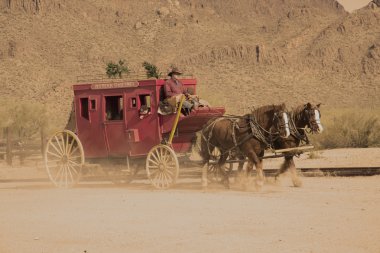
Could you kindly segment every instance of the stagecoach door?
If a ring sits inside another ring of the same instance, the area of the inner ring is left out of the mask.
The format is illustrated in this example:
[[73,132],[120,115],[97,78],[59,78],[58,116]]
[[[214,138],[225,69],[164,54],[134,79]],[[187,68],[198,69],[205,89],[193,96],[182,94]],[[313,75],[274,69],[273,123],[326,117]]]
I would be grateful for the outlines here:
[[126,128],[126,122],[124,114],[124,103],[125,105],[123,94],[113,94],[111,95],[107,95],[103,97],[103,116],[104,122],[103,124],[106,144],[109,156],[126,156],[128,149],[125,130]]
[[104,139],[101,115],[101,104],[100,95],[92,95],[88,96],[81,96],[77,98],[76,103],[76,118],[77,130],[78,136],[83,146],[86,158],[97,157],[103,157],[107,155],[107,151]]

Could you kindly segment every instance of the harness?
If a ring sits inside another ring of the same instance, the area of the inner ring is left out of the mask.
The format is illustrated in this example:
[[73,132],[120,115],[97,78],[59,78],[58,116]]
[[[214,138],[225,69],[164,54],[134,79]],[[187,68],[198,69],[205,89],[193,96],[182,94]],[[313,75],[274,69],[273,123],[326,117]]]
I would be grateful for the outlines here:
[[[215,127],[216,123],[222,120],[229,120],[231,123],[231,132],[232,140],[234,145],[230,148],[224,151],[221,155],[223,155],[235,149],[240,153],[241,153],[239,146],[245,142],[252,138],[256,138],[257,140],[265,145],[265,149],[272,149],[273,143],[276,140],[281,137],[278,132],[274,133],[265,129],[258,123],[256,118],[251,114],[248,119],[248,124],[244,126],[239,126],[238,121],[241,119],[247,119],[247,117],[230,115],[217,118],[204,128],[201,135],[204,140],[206,141],[209,155],[211,155],[210,146],[215,147],[217,146],[211,142],[214,127]],[[247,128],[245,127],[249,127],[250,131],[240,140],[238,141],[236,137],[236,130],[243,128]],[[205,136],[205,132],[209,129],[208,136]],[[265,136],[267,133],[268,137]]]
[[297,128],[296,124],[295,123],[295,118],[296,116],[294,112],[291,112],[290,122],[289,123],[289,127],[291,135],[295,137],[297,139],[304,143],[309,144],[310,142],[307,135],[306,134],[302,134],[297,130],[300,129],[304,129],[305,133],[306,131],[306,129],[304,128]]

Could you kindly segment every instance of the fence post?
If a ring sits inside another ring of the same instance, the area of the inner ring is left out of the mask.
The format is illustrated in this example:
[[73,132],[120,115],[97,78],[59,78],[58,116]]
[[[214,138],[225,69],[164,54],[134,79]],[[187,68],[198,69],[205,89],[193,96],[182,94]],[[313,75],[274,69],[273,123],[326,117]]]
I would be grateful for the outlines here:
[[13,157],[12,150],[12,132],[10,128],[8,126],[6,129],[5,127],[6,143],[6,163],[11,166],[12,166],[12,155]]
[[46,133],[44,127],[41,127],[40,133],[41,139],[41,153],[43,157],[45,152],[47,142]]

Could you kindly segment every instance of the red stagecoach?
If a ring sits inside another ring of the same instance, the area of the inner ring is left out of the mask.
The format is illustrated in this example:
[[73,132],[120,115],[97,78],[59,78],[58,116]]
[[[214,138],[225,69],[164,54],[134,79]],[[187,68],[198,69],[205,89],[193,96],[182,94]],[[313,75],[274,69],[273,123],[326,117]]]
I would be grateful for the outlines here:
[[[222,107],[200,107],[194,110],[187,116],[183,116],[178,109],[176,113],[165,115],[158,113],[160,102],[164,100],[164,79],[151,79],[135,81],[119,80],[90,82],[73,85],[74,99],[75,131],[65,130],[56,133],[48,141],[45,153],[45,163],[50,179],[58,187],[69,187],[75,185],[79,180],[86,161],[93,164],[99,164],[112,161],[111,169],[107,170],[108,174],[119,180],[130,180],[136,172],[139,164],[143,161],[149,178],[154,186],[158,188],[166,188],[176,183],[179,171],[179,165],[177,154],[183,154],[190,151],[197,132],[211,118],[223,115],[226,110]],[[186,87],[196,92],[196,79],[181,79]]]

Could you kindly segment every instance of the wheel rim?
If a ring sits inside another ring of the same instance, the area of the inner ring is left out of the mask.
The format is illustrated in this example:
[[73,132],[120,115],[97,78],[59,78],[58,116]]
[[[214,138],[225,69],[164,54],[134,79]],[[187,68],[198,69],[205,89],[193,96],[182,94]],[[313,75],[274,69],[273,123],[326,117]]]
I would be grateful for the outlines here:
[[57,187],[66,188],[71,187],[76,184],[79,180],[81,175],[81,170],[84,163],[84,155],[83,148],[80,141],[76,135],[72,132],[68,130],[64,130],[53,135],[49,140],[47,144],[44,156],[45,160],[45,166],[50,179]]
[[179,171],[179,165],[177,157],[174,151],[169,146],[163,145],[159,145],[152,148],[147,157],[146,164],[146,169],[148,177],[154,186],[159,189],[165,189],[170,187],[175,184],[178,177]]
[[[217,165],[218,164],[209,164],[208,167],[208,171],[207,176],[208,174],[208,179],[212,182],[221,182],[222,178],[221,173],[218,168]],[[210,158],[211,161],[216,162],[220,159],[221,152],[220,151],[216,146],[211,153]]]

